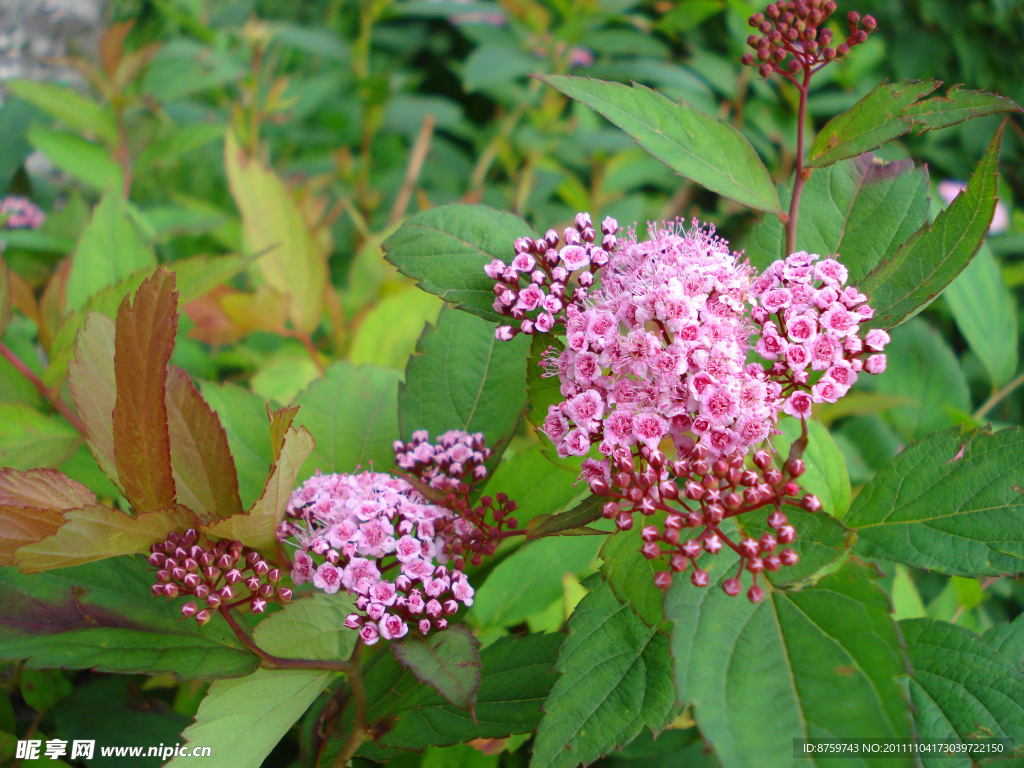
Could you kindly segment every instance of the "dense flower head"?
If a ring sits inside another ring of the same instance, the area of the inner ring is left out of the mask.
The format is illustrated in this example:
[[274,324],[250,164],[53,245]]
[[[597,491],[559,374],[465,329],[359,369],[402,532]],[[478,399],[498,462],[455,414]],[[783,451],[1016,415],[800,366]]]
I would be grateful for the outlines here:
[[165,541],[152,544],[148,562],[158,569],[152,590],[155,595],[173,598],[187,595],[196,598],[182,605],[182,615],[194,618],[200,624],[205,624],[219,608],[247,605],[253,613],[263,613],[270,601],[285,603],[291,600],[292,590],[278,585],[282,572],[270,564],[256,551],[243,546],[240,542],[223,539],[212,543],[207,541],[193,528],[182,533],[171,532]]
[[[822,507],[817,497],[803,494],[796,480],[804,471],[801,440],[779,466],[769,451],[782,412],[807,422],[814,403],[835,403],[861,375],[884,372],[887,334],[879,329],[861,332],[874,313],[865,296],[847,284],[848,270],[836,259],[798,251],[759,274],[708,227],[694,221],[688,229],[678,222],[649,228],[645,241],[631,231],[609,243],[597,268],[583,274],[588,290],[574,291],[552,314],[551,321],[520,329],[531,334],[559,329],[566,341],[550,346],[543,361],[547,376],[558,376],[562,401],[549,407],[542,428],[561,456],[583,456],[582,476],[596,495],[610,498],[603,511],[622,531],[632,527],[635,515],[665,515],[660,526],[648,522],[643,531],[645,557],[668,557],[670,569],[659,573],[655,583],[666,589],[674,573],[693,565],[693,583],[706,586],[708,575],[697,567],[697,558],[728,546],[740,555],[740,570],[753,574],[754,584],[747,596],[756,602],[764,596],[757,576],[798,562],[796,551],[778,548],[797,536],[781,508],[788,503],[813,512]],[[770,535],[733,542],[720,526],[722,521],[765,508]],[[728,595],[740,592],[739,574],[725,585]],[[517,332],[510,326],[501,326],[497,338],[510,338]],[[604,230],[616,234],[618,224],[608,219]],[[577,226],[589,225],[590,216],[579,214]],[[500,271],[494,264],[487,270],[492,277]]]
[[393,445],[396,461],[399,467],[420,477],[432,487],[444,491],[450,490],[459,483],[473,484],[486,478],[487,472],[485,463],[491,456],[491,450],[485,446],[483,433],[468,434],[460,430],[451,430],[442,434],[436,444],[429,443],[429,433],[424,430],[414,431],[411,442],[396,441]]
[[447,626],[447,618],[458,610],[458,604],[472,605],[474,592],[462,570],[448,565],[446,537],[451,535],[455,521],[451,510],[432,503],[405,480],[381,473],[365,472],[358,474],[314,475],[292,493],[287,510],[287,518],[278,529],[278,538],[296,545],[291,576],[296,586],[308,582],[332,595],[342,589],[356,596],[356,611],[348,616],[346,626],[358,630],[365,644],[404,637],[412,626],[422,633]]
[[0,200],[0,216],[6,229],[38,229],[45,220],[45,213],[27,198],[22,196],[9,195]]

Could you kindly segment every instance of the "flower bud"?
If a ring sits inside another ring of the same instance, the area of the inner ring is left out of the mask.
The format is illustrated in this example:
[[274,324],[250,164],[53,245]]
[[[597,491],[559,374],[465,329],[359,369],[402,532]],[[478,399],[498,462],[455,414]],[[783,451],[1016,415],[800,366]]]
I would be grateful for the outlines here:
[[742,585],[740,579],[736,578],[731,578],[725,580],[722,584],[723,589],[728,596],[736,596],[742,591]]
[[748,590],[747,595],[748,599],[753,603],[759,603],[764,597],[764,590],[758,585],[754,585]]
[[671,586],[672,578],[671,572],[667,571],[659,571],[655,573],[654,582],[657,587],[662,590],[666,590]]
[[691,583],[698,587],[704,587],[708,585],[709,581],[709,576],[708,572],[699,568],[696,568],[691,576]]

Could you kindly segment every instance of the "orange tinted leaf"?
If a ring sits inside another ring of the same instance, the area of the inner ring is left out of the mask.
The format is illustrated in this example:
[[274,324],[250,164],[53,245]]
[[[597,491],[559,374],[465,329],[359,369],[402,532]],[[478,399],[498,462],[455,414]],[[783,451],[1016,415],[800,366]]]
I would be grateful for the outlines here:
[[270,429],[271,435],[272,451],[275,457],[279,456],[284,444],[285,437],[292,424],[299,409],[299,406],[290,406],[278,409],[270,413],[268,407],[268,414],[270,417]]
[[99,313],[91,313],[87,319],[76,343],[74,360],[69,363],[68,381],[78,413],[86,428],[86,440],[101,470],[118,485],[114,446],[113,425],[113,415],[116,399],[114,352],[115,326],[113,320]]
[[[203,528],[205,532],[215,537],[237,539],[247,546],[263,549],[272,547],[275,542],[275,529],[284,517],[286,506],[302,465],[312,451],[315,444],[311,434],[303,427],[288,429],[284,436],[283,443],[261,497],[255,503],[248,514],[235,516]],[[286,412],[293,409],[280,409]]]
[[175,487],[172,473],[167,408],[165,399],[168,362],[173,346],[177,322],[177,293],[174,289],[174,274],[160,270],[139,287],[133,302],[126,296],[119,308],[116,322],[115,357],[116,400],[113,419],[114,449],[117,471],[128,500],[141,513],[173,506],[175,499]]
[[66,522],[51,536],[18,549],[14,559],[21,570],[28,573],[73,566],[110,557],[147,552],[152,544],[165,539],[169,532],[195,526],[197,522],[195,515],[181,505],[142,514],[134,518],[119,510],[100,505],[92,505],[64,512]]
[[202,522],[209,522],[242,513],[237,472],[228,444],[227,436],[218,416],[212,411],[192,382],[187,372],[172,365],[167,383],[168,430],[170,438],[171,460],[178,500],[193,510]]
[[0,256],[0,337],[2,337],[7,327],[10,318],[12,303],[12,294],[9,276],[9,272],[5,262]]
[[17,550],[26,545],[35,543],[55,534],[64,521],[62,513],[57,510],[34,507],[2,505],[0,509],[0,566],[12,565],[15,561],[14,557]]
[[22,471],[5,468],[0,470],[0,505],[30,507],[42,509],[61,510],[96,504],[96,497],[88,488],[59,471],[52,469],[33,469]]

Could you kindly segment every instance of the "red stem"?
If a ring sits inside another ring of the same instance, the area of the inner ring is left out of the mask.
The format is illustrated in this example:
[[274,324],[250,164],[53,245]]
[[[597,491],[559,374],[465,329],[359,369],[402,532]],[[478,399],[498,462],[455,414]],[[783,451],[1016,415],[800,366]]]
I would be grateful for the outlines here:
[[804,140],[808,91],[812,73],[811,68],[804,62],[803,70],[804,74],[802,83],[798,85],[800,97],[798,115],[797,156],[796,156],[794,185],[787,219],[785,223],[786,244],[784,257],[794,252],[796,237],[800,198],[809,171],[804,170]]

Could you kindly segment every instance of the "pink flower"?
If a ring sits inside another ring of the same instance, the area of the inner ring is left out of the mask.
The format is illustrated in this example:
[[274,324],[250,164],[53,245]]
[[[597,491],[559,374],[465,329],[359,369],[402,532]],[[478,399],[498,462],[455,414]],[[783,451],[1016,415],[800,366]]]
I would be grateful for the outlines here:
[[396,615],[388,614],[383,617],[380,623],[380,637],[387,640],[395,639],[399,639],[405,636],[408,631],[408,626],[402,618]]
[[545,295],[537,286],[531,284],[519,293],[518,299],[515,305],[518,309],[528,312],[535,310],[544,301]]
[[865,345],[870,351],[881,352],[890,341],[890,336],[884,330],[878,329],[871,329],[868,333],[864,341]]
[[366,622],[359,630],[359,636],[367,646],[372,646],[380,639],[380,633],[376,625],[371,622]]
[[337,593],[342,585],[342,574],[336,566],[328,562],[325,562],[317,568],[312,580],[315,587],[323,590],[328,594],[333,594]]
[[798,418],[805,419],[810,417],[813,401],[812,397],[807,392],[797,391],[788,397],[783,406],[783,411],[789,415]]
[[591,444],[590,438],[587,430],[577,428],[567,434],[563,443],[565,452],[569,455],[580,456],[584,456],[589,452]]
[[380,581],[372,586],[369,591],[369,597],[376,602],[386,606],[394,605],[397,595],[396,589],[392,583],[387,581]]
[[293,565],[291,573],[291,577],[295,585],[299,586],[307,582],[312,580],[313,568],[313,560],[305,551],[297,551],[293,560]]
[[868,357],[864,364],[864,370],[871,375],[877,375],[882,373],[885,371],[887,362],[885,354],[878,354]]
[[457,600],[461,601],[464,605],[469,606],[473,605],[474,590],[466,578],[462,578],[453,582],[452,587],[452,593]]
[[585,247],[578,245],[568,245],[561,249],[559,254],[561,261],[567,271],[572,272],[583,268],[589,265],[590,261],[589,255]]

